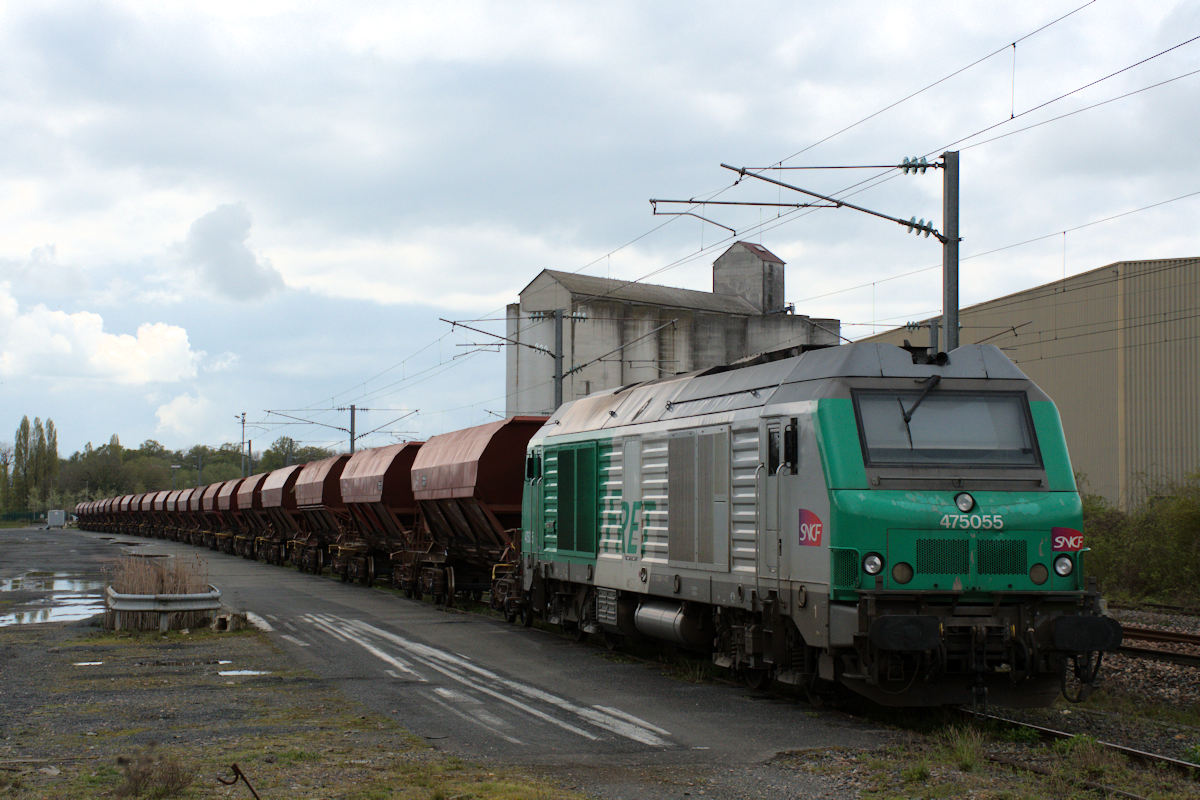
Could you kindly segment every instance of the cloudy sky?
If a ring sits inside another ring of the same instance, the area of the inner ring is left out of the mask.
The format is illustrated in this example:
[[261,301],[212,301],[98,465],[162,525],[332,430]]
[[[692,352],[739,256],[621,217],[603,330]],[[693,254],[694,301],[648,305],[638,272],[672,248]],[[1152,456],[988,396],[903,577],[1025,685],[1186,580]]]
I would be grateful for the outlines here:
[[[701,213],[738,233],[691,218],[653,217],[649,198],[800,202],[801,196],[719,167],[882,165],[951,148],[962,150],[962,303],[966,305],[1121,260],[1200,255],[1200,3],[1061,0],[1034,2],[558,2],[136,3],[39,1],[0,5],[0,441],[10,440],[22,414],[54,418],[63,455],[117,433],[127,446],[153,438],[170,447],[238,441],[243,410],[257,450],[282,434],[312,444],[341,444],[353,402],[368,447],[483,422],[504,409],[504,355],[464,346],[481,339],[438,321],[495,318],[544,267],[700,289],[711,288],[711,261],[736,238],[761,242],[787,262],[787,296],[800,313],[841,318],[850,337],[940,312],[940,248],[888,222],[851,211],[708,206]],[[772,177],[899,216],[941,220],[941,178],[870,170],[768,171]],[[331,428],[296,425],[269,410],[323,422]]]

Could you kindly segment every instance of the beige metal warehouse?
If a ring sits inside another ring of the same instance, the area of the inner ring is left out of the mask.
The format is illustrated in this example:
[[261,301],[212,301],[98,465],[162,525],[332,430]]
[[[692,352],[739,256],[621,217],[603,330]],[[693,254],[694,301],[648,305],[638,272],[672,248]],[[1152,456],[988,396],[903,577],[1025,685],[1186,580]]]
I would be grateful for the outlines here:
[[[997,345],[1055,400],[1062,416],[1075,471],[1081,479],[1081,489],[1126,507],[1169,483],[1200,472],[1200,258],[1120,262],[960,310],[960,342],[987,342]],[[929,344],[929,319],[917,329],[899,329],[869,338],[898,344],[907,338],[915,345]]]

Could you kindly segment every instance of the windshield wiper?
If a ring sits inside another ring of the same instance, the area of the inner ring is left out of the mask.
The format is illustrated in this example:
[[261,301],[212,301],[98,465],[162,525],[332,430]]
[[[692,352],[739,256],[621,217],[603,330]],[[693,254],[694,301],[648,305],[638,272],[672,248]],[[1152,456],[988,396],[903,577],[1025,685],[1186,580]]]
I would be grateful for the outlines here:
[[910,425],[909,424],[915,411],[932,390],[940,382],[941,376],[936,374],[930,376],[924,380],[924,388],[914,403],[912,407],[905,411],[902,399],[898,396],[896,398],[905,424],[906,432],[909,441],[910,449],[914,447]]
[[941,376],[936,374],[925,379],[923,389],[911,408],[905,411],[901,402],[901,408],[906,426],[911,420],[912,416],[915,411],[934,388],[940,383]]

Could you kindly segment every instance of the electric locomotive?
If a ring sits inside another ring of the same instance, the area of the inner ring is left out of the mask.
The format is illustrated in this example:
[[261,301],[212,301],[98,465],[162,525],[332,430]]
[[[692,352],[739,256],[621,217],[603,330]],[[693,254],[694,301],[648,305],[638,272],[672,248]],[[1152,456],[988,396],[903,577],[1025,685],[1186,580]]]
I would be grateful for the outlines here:
[[1049,398],[993,345],[967,345],[933,358],[922,350],[875,343],[857,343],[692,373],[600,392],[561,406],[530,441],[525,460],[521,563],[527,612],[590,634],[655,637],[712,653],[713,660],[758,685],[771,680],[813,688],[835,681],[883,705],[917,706],[987,700],[1010,705],[1047,705],[1072,673],[1084,687],[1095,680],[1102,654],[1120,644],[1120,626],[1104,614],[1099,592],[1085,580],[1081,506],[1057,410]]

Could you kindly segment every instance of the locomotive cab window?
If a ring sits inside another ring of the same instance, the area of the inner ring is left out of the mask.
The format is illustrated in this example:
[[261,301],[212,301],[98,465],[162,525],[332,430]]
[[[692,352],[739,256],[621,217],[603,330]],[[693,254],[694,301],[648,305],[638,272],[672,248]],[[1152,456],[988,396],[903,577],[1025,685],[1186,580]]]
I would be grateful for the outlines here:
[[1041,463],[1026,396],[1020,392],[975,392],[900,390],[860,390],[853,393],[865,461],[872,466],[1039,467]]
[[542,464],[540,455],[531,453],[526,456],[526,463],[525,476],[527,481],[532,482],[542,477]]

